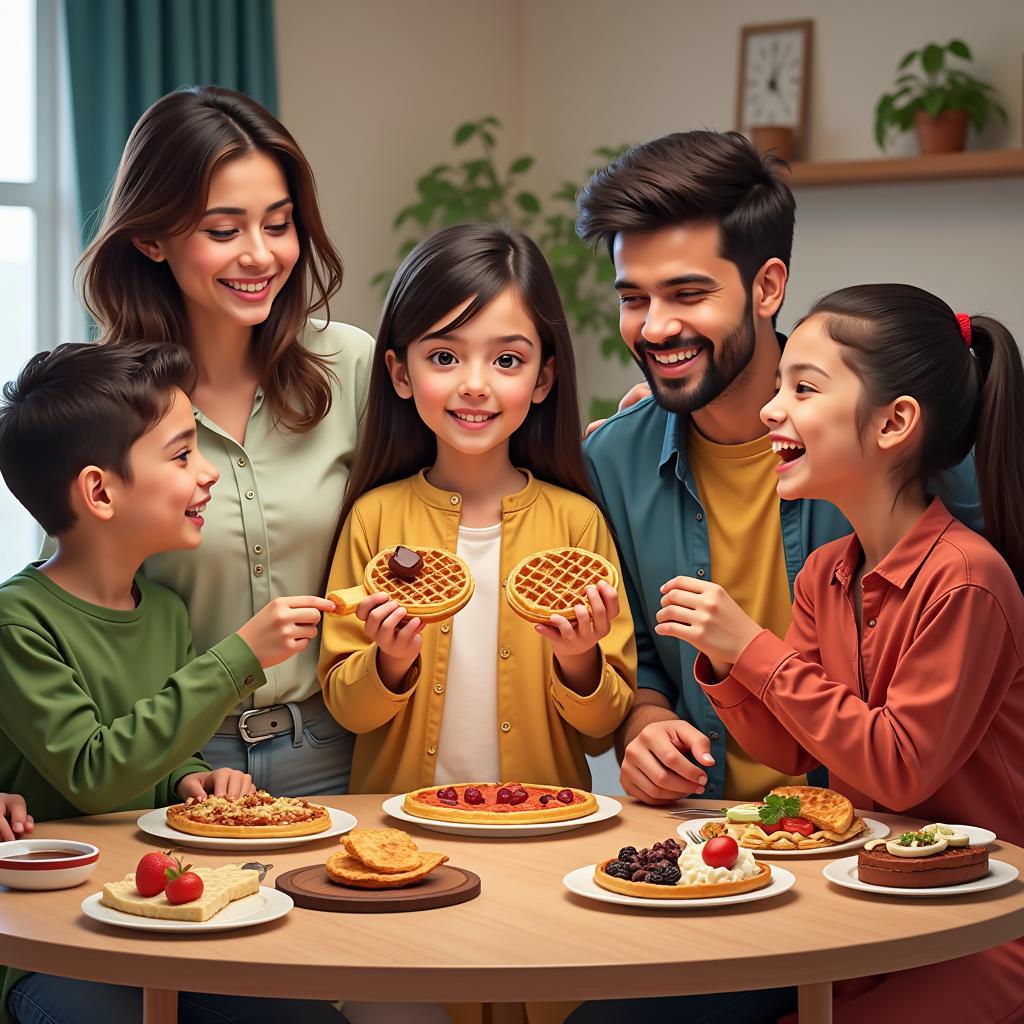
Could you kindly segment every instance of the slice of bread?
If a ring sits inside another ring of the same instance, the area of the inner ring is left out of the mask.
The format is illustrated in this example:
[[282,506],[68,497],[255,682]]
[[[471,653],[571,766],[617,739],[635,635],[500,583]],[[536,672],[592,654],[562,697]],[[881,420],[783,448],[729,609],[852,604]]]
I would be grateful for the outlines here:
[[827,788],[804,786],[783,786],[772,789],[771,793],[781,796],[797,796],[800,800],[800,808],[799,815],[808,819],[821,829],[838,834],[845,834],[853,824],[854,816],[854,808],[849,799],[837,792]]
[[104,884],[101,901],[103,905],[122,912],[144,917],[178,921],[201,922],[208,920],[233,901],[257,893],[259,889],[259,873],[254,870],[244,870],[237,865],[227,865],[217,868],[196,868],[192,870],[203,880],[204,894],[194,902],[177,905],[171,904],[164,893],[151,897],[144,897],[136,890],[134,873],[128,874],[123,880]]

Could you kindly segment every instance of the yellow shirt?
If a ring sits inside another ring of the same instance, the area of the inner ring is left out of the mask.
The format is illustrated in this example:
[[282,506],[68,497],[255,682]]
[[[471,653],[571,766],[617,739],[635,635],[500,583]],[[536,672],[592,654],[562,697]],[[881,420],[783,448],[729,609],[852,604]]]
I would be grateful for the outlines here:
[[[711,578],[725,589],[748,615],[778,636],[785,636],[791,620],[791,599],[783,547],[775,467],[779,464],[768,435],[740,445],[717,444],[703,437],[691,425],[688,436],[688,454],[701,502],[707,511]],[[760,800],[773,786],[806,783],[806,776],[787,777],[749,757],[729,734],[726,751],[726,798],[742,800]]]
[[[631,618],[623,586],[619,587],[620,611],[601,647],[601,678],[596,690],[583,698],[561,682],[549,644],[502,599],[498,613],[497,650],[480,650],[480,658],[494,658],[497,666],[497,729],[502,780],[590,787],[590,775],[585,756],[585,737],[610,737],[630,709],[635,691],[636,657]],[[354,615],[325,617],[318,673],[328,708],[341,725],[357,734],[350,792],[401,792],[433,784],[443,712],[452,623],[429,624],[423,631],[423,646],[402,693],[394,693],[383,685],[377,670],[376,645],[368,642],[361,622]],[[367,562],[382,548],[402,542],[456,549],[461,510],[461,495],[432,486],[422,474],[375,489],[359,498],[343,528],[329,577],[331,590],[359,585]],[[501,582],[517,562],[536,550],[563,545],[584,547],[602,555],[618,567],[618,559],[608,527],[595,505],[580,495],[530,477],[524,489],[502,499]]]

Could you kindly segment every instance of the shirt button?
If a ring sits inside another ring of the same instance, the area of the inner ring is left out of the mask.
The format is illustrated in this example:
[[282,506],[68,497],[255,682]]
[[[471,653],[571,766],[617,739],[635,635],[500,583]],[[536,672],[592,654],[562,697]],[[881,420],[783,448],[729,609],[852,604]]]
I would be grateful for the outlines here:
[[454,494],[450,496],[450,501],[451,505],[456,506],[460,503],[460,497]]
[[506,659],[510,657],[511,651],[506,647],[502,647],[499,652],[501,658]]
[[441,625],[440,629],[442,633],[446,634],[450,632],[450,625],[447,621]]
[[243,457],[239,457],[237,460],[237,466],[244,468],[246,465],[246,459]]
[[437,751],[437,747],[431,743],[426,749],[427,754],[431,756],[435,755]]
[[260,564],[256,564],[253,568],[253,572],[255,576],[261,576],[264,571],[264,567]]
[[245,497],[251,501],[255,495],[253,490],[247,490],[245,493]]
[[700,523],[703,519],[703,514],[699,512],[696,515],[696,520]]
[[720,737],[718,732],[713,731],[709,733],[709,739],[713,741],[718,741]]
[[507,721],[501,722],[500,728],[502,732],[507,733],[511,730],[511,723]]
[[434,688],[435,693],[440,694],[444,692],[445,687],[443,683],[437,682],[439,683],[435,683]]
[[260,544],[256,544],[253,548],[253,552],[258,555],[263,553],[263,546]]
[[876,619],[872,618],[867,621],[867,625],[870,627],[874,627],[876,624]]
[[697,576],[703,578],[705,575],[705,570],[702,568],[698,568],[697,571]]

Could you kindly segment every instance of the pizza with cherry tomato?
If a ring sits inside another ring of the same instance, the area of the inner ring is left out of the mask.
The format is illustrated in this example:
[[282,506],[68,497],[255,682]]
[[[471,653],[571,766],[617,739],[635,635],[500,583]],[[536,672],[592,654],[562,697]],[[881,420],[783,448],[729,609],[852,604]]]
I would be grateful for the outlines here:
[[263,791],[232,800],[218,796],[209,796],[199,802],[191,798],[185,803],[168,807],[166,813],[167,824],[178,831],[198,836],[242,839],[295,837],[315,834],[330,829],[331,821],[327,808],[299,798],[274,797]]
[[406,794],[402,809],[413,816],[443,821],[479,824],[529,824],[571,820],[597,812],[598,804],[594,794],[573,788],[511,782],[507,783],[471,783],[423,788]]

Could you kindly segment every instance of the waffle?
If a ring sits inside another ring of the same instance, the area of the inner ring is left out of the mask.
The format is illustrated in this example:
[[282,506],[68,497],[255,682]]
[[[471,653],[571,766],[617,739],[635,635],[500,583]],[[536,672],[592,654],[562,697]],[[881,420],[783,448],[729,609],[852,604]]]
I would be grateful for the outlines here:
[[368,595],[383,592],[403,606],[409,618],[417,617],[426,623],[440,622],[453,616],[469,602],[474,590],[474,583],[468,567],[464,561],[456,555],[440,548],[405,545],[421,555],[424,564],[420,574],[412,581],[402,580],[392,574],[386,565],[395,547],[387,548],[378,553],[366,566],[362,586],[332,591],[326,596],[336,604],[336,614],[350,615]]
[[851,827],[854,820],[854,808],[849,799],[834,790],[819,787],[803,786],[783,786],[772,789],[770,793],[782,796],[797,796],[800,800],[800,808],[799,815],[812,821],[818,828],[834,834],[845,834]]
[[582,604],[590,608],[585,587],[604,581],[614,588],[618,587],[618,574],[614,566],[600,555],[581,548],[563,547],[536,552],[520,561],[509,574],[505,586],[506,599],[514,611],[526,620],[537,623],[548,623],[553,613],[562,616],[571,622],[576,620],[576,605]]

